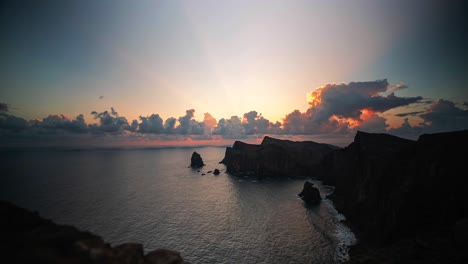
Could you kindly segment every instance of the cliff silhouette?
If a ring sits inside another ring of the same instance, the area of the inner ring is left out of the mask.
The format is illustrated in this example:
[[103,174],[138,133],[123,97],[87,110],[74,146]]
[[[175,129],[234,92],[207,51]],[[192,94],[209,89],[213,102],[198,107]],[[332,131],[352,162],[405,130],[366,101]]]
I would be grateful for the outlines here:
[[248,172],[261,175],[266,173],[278,176],[307,176],[322,180],[326,184],[335,186],[335,192],[329,197],[334,203],[338,210],[346,216],[348,224],[358,236],[360,243],[351,250],[351,263],[442,263],[468,263],[468,179],[466,175],[466,152],[468,148],[468,130],[443,133],[422,135],[415,141],[401,138],[387,134],[381,134],[358,132],[350,145],[341,149],[328,145],[311,142],[295,142],[279,140],[266,137],[261,145],[250,145],[237,141],[232,148],[227,148],[223,162],[228,168],[229,172],[236,174]]

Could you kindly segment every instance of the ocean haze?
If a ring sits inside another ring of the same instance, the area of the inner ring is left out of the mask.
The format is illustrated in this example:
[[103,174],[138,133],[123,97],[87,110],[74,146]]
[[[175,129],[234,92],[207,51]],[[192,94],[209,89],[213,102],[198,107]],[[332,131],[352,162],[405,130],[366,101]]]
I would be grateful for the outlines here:
[[[98,234],[114,245],[130,241],[144,244],[145,249],[168,248],[180,251],[185,259],[193,263],[338,263],[346,257],[346,248],[354,239],[352,233],[338,221],[340,217],[329,200],[325,199],[319,206],[309,208],[295,195],[302,190],[304,179],[282,179],[268,178],[260,181],[254,177],[236,177],[226,174],[224,165],[217,163],[223,158],[225,147],[204,147],[200,148],[174,148],[64,151],[57,150],[1,151],[0,198],[39,212],[42,216],[63,224],[70,224]],[[200,170],[188,168],[193,151],[200,153],[206,165]],[[221,169],[221,174],[217,176],[207,172],[216,168]],[[323,194],[331,192],[317,182]]]

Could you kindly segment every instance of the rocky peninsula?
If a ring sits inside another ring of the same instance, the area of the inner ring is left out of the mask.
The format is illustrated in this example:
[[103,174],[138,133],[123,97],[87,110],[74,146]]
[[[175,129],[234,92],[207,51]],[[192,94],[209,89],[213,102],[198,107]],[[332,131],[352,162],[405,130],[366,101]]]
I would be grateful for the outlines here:
[[260,145],[249,144],[236,140],[232,147],[227,147],[224,159],[220,162],[226,165],[227,172],[238,175],[243,174],[250,175],[265,176],[269,175],[274,176],[309,176],[314,175],[319,176],[317,169],[325,156],[338,148],[331,145],[318,143],[310,141],[297,142],[293,141],[276,139],[266,136]]

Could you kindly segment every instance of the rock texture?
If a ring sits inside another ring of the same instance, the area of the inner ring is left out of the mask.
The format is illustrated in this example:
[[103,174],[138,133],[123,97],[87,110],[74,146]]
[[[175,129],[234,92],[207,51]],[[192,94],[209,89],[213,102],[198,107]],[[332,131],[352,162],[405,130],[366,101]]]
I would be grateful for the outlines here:
[[144,264],[179,264],[186,263],[177,251],[159,249],[144,255],[143,245],[135,243],[127,243],[119,245],[113,247],[98,236],[88,232],[80,231],[72,226],[64,225],[58,225],[49,220],[43,219],[37,214],[16,206],[7,202],[0,201],[0,254],[4,261],[9,259],[6,263],[99,263]]
[[416,142],[384,134],[357,133],[354,140],[348,147],[332,152],[325,158],[321,169],[325,183],[335,185],[335,191],[332,198],[339,211],[344,214],[362,242],[361,244],[352,250],[352,263],[397,263],[454,263],[468,263],[467,251],[462,249],[456,234],[466,232],[453,230],[465,230],[468,213],[468,201],[467,197],[468,181],[466,174],[466,156],[462,153],[468,149],[468,131],[461,131],[420,136]]
[[276,139],[266,136],[260,145],[248,144],[240,141],[236,141],[233,146],[226,149],[225,158],[220,162],[226,165],[227,172],[234,174],[240,174],[264,176],[264,175],[279,176],[316,176],[318,172],[317,169],[319,164],[326,155],[338,148],[334,146],[326,144],[322,144],[310,141],[298,142]]
[[193,168],[200,168],[204,166],[205,165],[201,157],[201,155],[194,151],[191,157],[191,162],[190,166]]
[[306,181],[304,184],[303,190],[297,195],[300,197],[308,204],[310,205],[314,205],[320,203],[321,199],[320,193],[318,189],[313,186],[313,183]]
[[220,173],[221,172],[217,169],[216,168],[213,172],[214,175],[219,175]]

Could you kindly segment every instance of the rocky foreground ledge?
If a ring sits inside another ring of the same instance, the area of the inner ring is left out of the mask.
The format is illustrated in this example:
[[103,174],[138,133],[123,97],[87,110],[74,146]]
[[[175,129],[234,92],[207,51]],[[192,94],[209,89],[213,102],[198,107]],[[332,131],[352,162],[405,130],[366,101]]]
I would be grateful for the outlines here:
[[115,246],[105,243],[102,238],[89,232],[80,231],[73,226],[56,224],[50,220],[42,218],[37,214],[16,206],[8,202],[0,201],[0,254],[2,263],[110,263],[133,264],[178,264],[189,263],[184,261],[178,252],[165,249],[158,249],[145,254],[142,245],[137,243],[127,243]]

